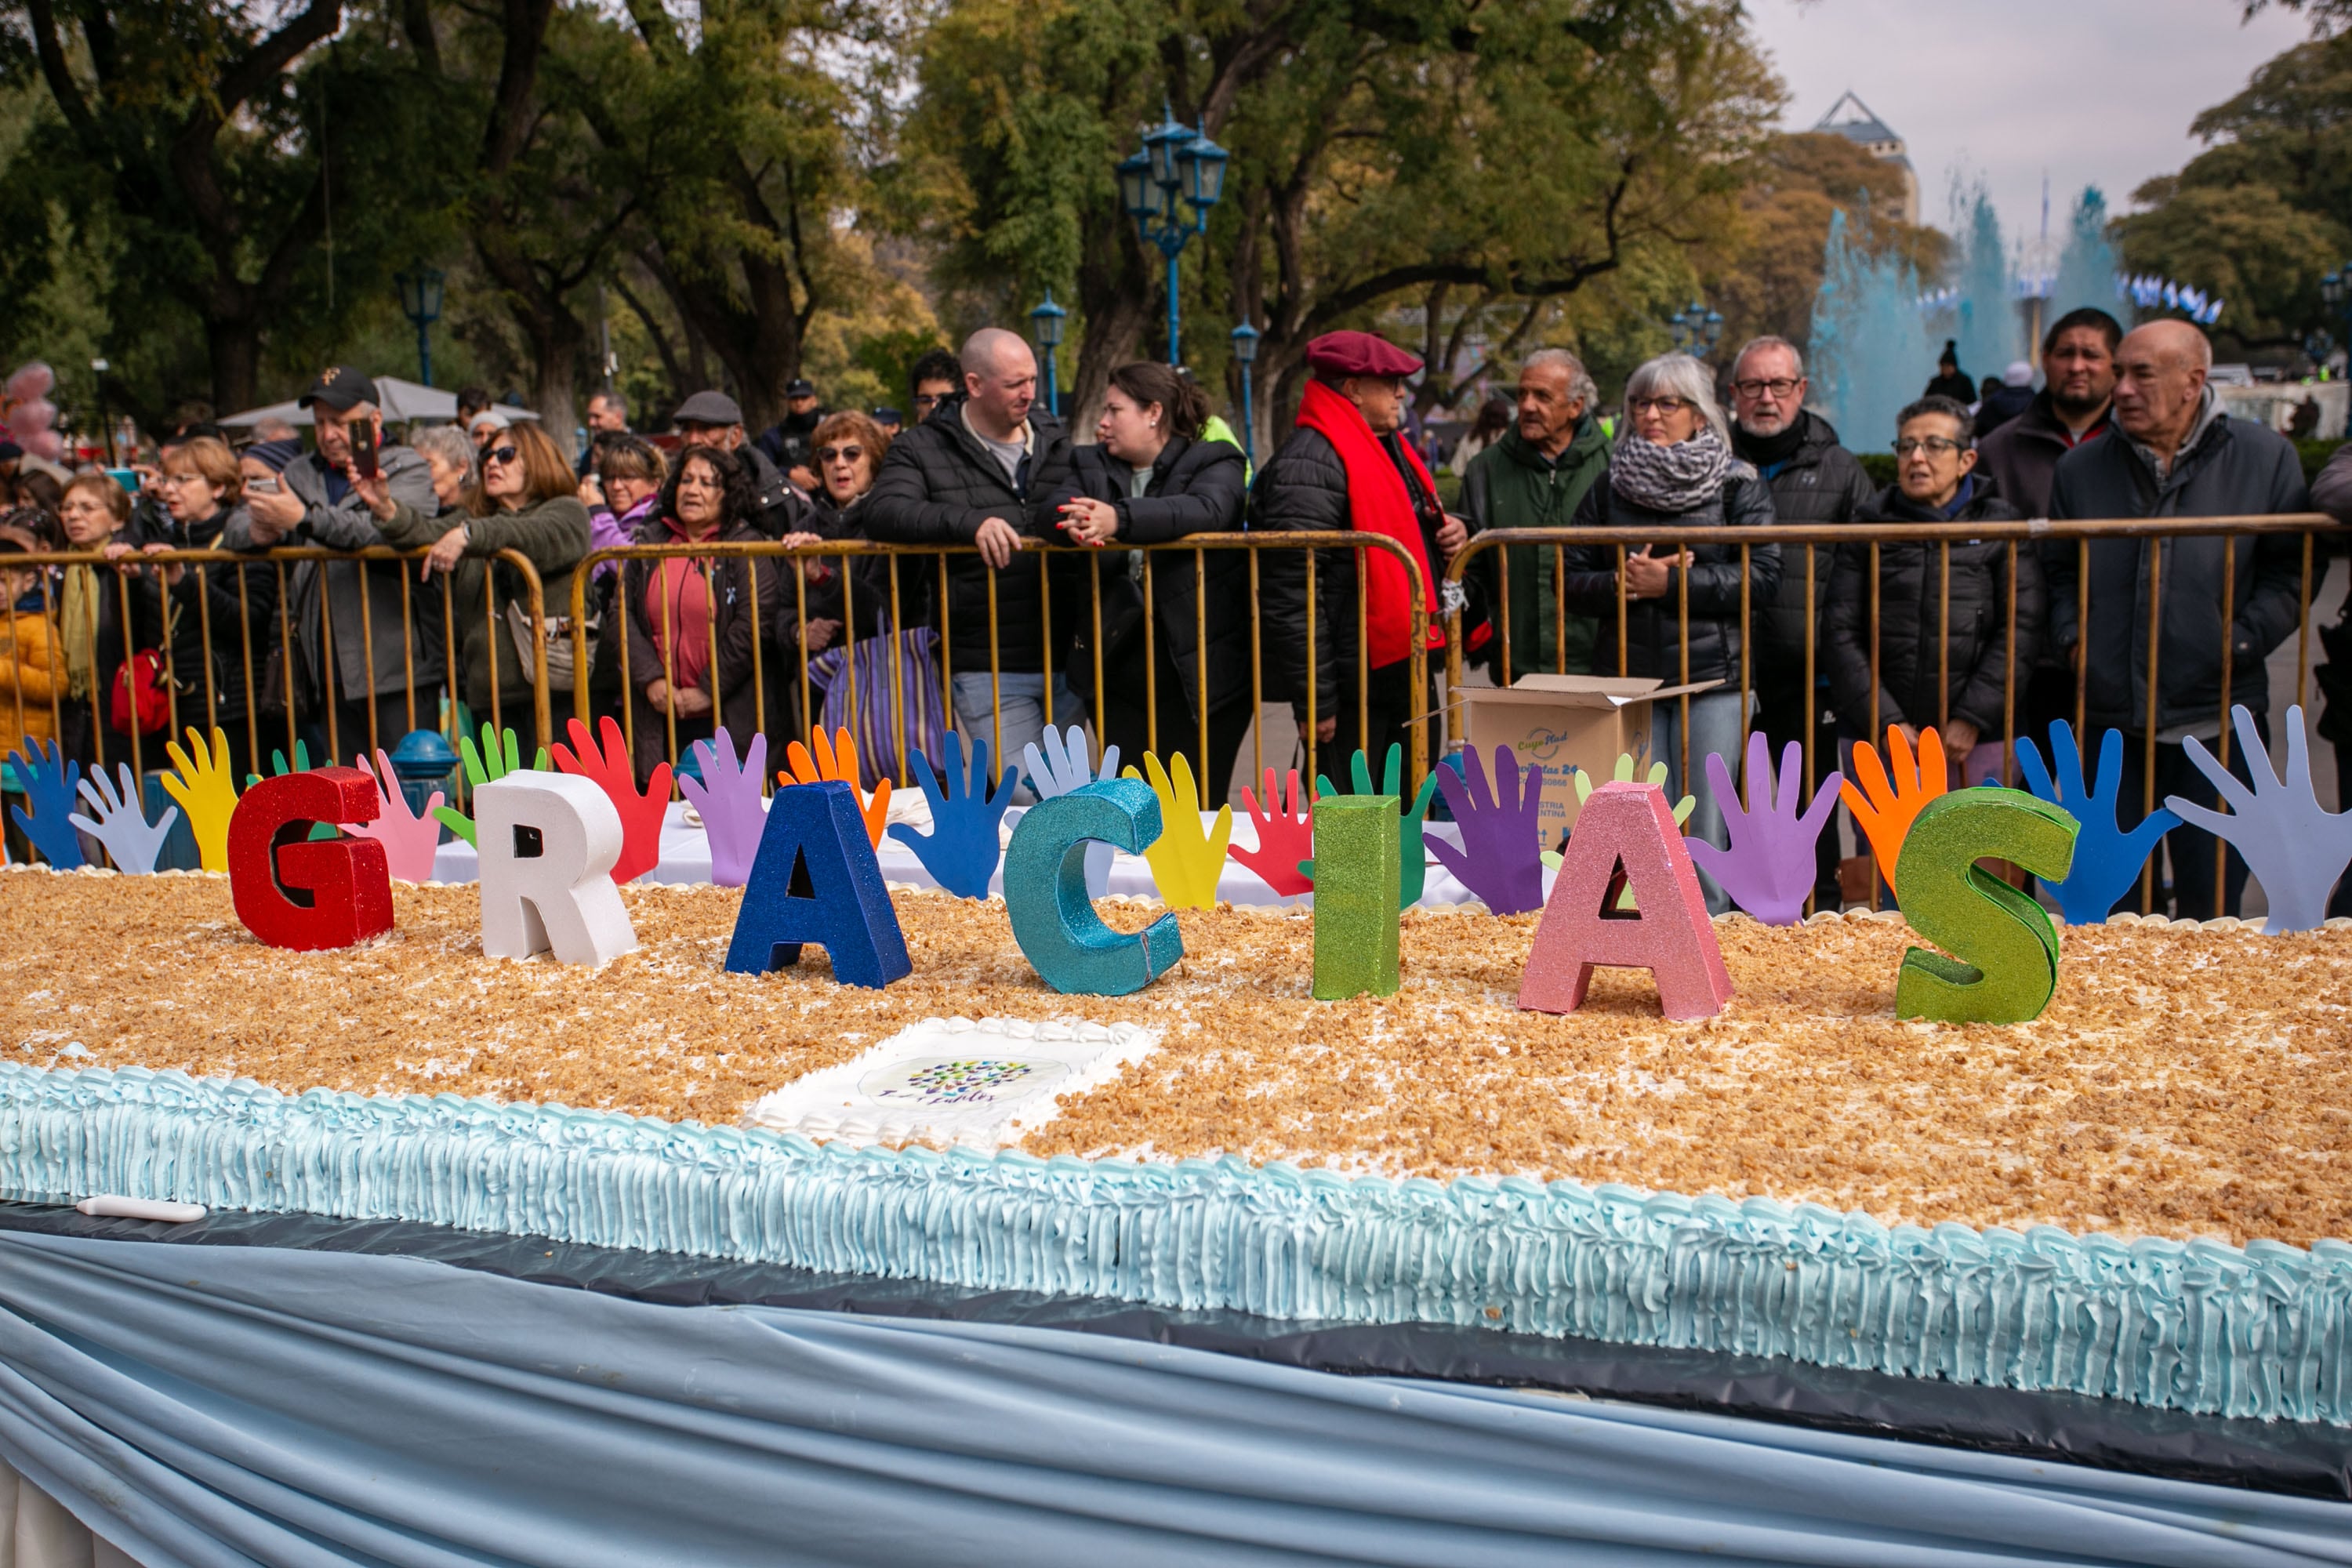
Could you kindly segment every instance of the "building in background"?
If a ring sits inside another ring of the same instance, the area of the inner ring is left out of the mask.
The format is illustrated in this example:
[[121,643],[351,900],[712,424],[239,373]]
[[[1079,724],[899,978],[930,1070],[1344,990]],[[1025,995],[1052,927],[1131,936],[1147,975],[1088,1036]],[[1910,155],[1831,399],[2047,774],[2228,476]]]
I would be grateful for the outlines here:
[[1815,132],[1839,134],[1861,146],[1875,157],[1896,164],[1903,173],[1904,204],[1900,216],[1905,224],[1916,226],[1920,220],[1919,180],[1908,157],[1906,142],[1852,91],[1848,89],[1814,127]]

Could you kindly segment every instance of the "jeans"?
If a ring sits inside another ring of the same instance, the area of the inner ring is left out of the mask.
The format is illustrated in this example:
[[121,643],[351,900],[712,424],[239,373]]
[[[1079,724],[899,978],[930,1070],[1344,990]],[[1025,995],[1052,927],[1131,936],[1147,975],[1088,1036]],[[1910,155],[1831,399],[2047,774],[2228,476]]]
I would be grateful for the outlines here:
[[[1689,698],[1690,773],[1695,784],[1685,786],[1682,770],[1682,700],[1670,698],[1652,705],[1650,757],[1667,764],[1666,797],[1671,805],[1687,792],[1696,795],[1696,803],[1684,832],[1719,848],[1728,847],[1724,810],[1706,775],[1704,757],[1710,752],[1722,756],[1737,787],[1745,738],[1740,722],[1739,691],[1718,689]],[[1699,881],[1710,913],[1722,913],[1732,908],[1728,896],[1702,870]]]
[[[957,672],[952,675],[952,698],[959,728],[970,741],[987,741],[994,759],[991,773],[1000,775],[1006,765],[1022,768],[1024,747],[1040,742],[1045,727],[1045,677],[1036,673],[1005,673],[993,678],[1000,711],[992,710],[992,676],[986,671]],[[1054,673],[1052,721],[1056,731],[1087,721],[1087,710],[1061,671]],[[1012,805],[1034,805],[1038,797],[1029,789],[1025,773],[1012,797]]]

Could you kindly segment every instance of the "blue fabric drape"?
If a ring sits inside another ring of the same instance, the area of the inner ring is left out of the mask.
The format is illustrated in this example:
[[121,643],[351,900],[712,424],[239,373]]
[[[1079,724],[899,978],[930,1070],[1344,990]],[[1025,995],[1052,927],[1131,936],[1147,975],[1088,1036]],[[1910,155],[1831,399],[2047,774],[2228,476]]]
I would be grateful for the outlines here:
[[0,1232],[0,1455],[149,1568],[243,1563],[729,1568],[735,1564],[1531,1564],[1806,1563],[1972,1568],[2017,1563],[2257,1565],[2352,1562],[2352,1508],[1710,1416],[1441,1384],[1348,1378],[1199,1352],[1054,1331],[755,1308],[657,1306],[398,1258],[268,1249],[184,1247]]

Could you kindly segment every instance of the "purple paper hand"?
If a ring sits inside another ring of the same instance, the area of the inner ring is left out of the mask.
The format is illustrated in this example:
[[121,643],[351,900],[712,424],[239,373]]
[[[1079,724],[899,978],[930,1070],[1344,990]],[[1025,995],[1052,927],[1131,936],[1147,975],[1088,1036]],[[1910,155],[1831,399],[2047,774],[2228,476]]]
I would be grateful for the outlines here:
[[754,733],[739,767],[731,734],[721,726],[713,740],[696,741],[692,748],[699,762],[700,779],[681,772],[677,780],[681,792],[703,822],[710,850],[714,885],[744,887],[757,853],[766,821],[762,792],[766,758],[765,734]]
[[442,825],[432,811],[445,803],[442,791],[432,792],[423,815],[412,813],[387,753],[379,747],[372,768],[363,753],[354,763],[376,783],[379,798],[379,816],[370,823],[341,825],[345,833],[378,841],[384,849],[389,875],[396,880],[419,884],[433,880],[434,864]]
[[1542,768],[1530,763],[1522,773],[1513,747],[1499,744],[1494,751],[1494,785],[1491,790],[1475,748],[1464,748],[1464,773],[1441,765],[1433,774],[1461,831],[1464,845],[1459,850],[1433,835],[1426,843],[1440,863],[1500,917],[1539,909],[1543,902],[1540,824]]
[[1743,810],[1722,755],[1710,752],[1705,761],[1710,786],[1723,811],[1732,846],[1723,850],[1695,837],[1685,840],[1695,863],[1712,877],[1739,907],[1764,924],[1797,924],[1815,879],[1815,843],[1837,804],[1844,780],[1834,771],[1822,780],[1810,805],[1801,816],[1796,804],[1801,785],[1801,743],[1792,741],[1783,751],[1777,799],[1767,737],[1760,731],[1749,733],[1747,751],[1747,774],[1759,803],[1753,811]]

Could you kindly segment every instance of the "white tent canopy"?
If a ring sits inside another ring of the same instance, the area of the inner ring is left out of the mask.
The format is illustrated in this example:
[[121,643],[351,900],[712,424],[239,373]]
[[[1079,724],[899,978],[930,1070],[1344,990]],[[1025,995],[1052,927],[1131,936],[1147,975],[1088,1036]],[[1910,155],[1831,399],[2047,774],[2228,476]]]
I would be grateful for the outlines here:
[[[417,421],[454,421],[457,416],[456,398],[452,393],[392,376],[374,377],[383,418],[389,424],[404,424]],[[280,420],[300,427],[314,423],[310,412],[290,400],[227,416],[217,422],[225,427],[248,427],[268,420]],[[540,416],[530,411],[499,404],[498,410],[510,419],[536,419]]]

